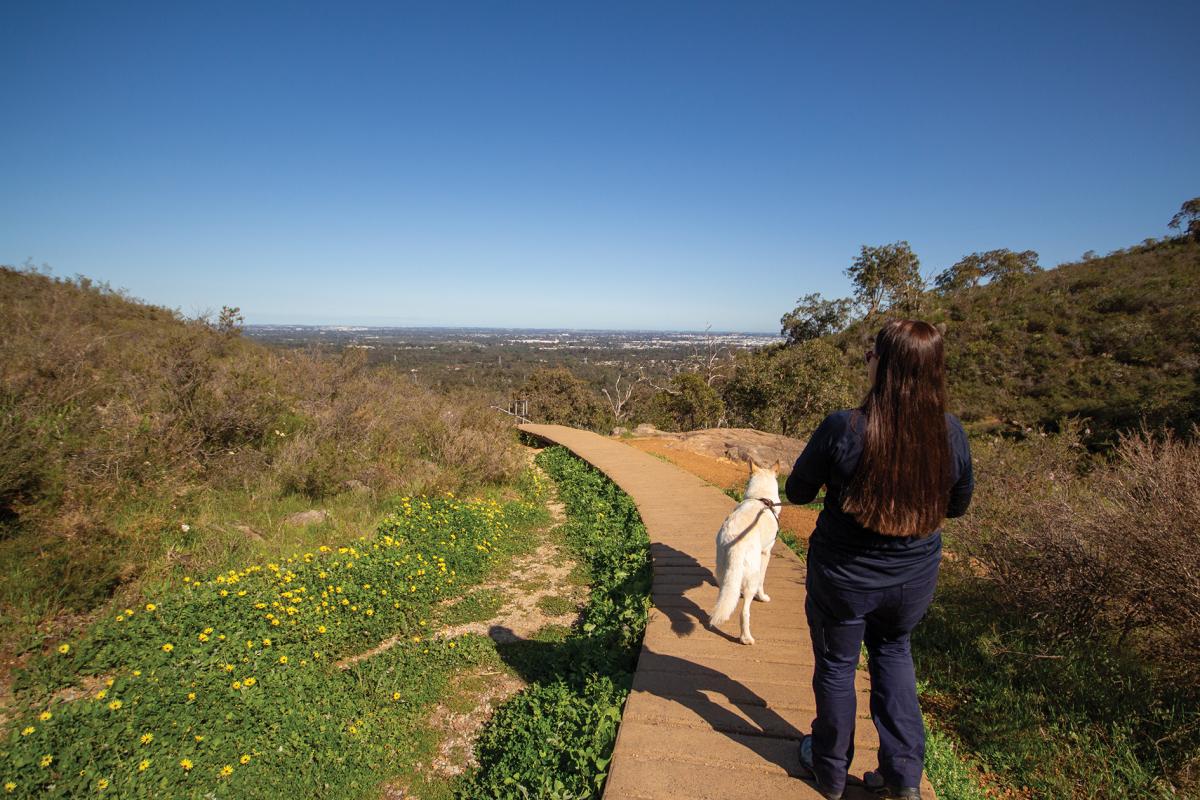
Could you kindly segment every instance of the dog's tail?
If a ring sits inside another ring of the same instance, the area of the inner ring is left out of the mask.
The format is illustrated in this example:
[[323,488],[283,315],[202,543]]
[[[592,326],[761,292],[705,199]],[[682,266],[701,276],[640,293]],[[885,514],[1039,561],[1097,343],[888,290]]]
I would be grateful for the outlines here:
[[729,563],[720,588],[715,608],[710,616],[710,624],[715,626],[727,622],[733,614],[741,597],[745,564],[741,554],[736,548],[729,555]]

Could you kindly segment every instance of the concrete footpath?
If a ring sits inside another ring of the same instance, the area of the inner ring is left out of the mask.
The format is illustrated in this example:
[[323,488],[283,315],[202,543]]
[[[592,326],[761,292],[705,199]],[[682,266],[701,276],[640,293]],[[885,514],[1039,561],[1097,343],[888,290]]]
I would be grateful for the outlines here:
[[[788,547],[777,540],[765,584],[771,603],[755,602],[750,623],[757,644],[748,647],[737,642],[738,614],[719,630],[708,630],[707,621],[718,591],[714,580],[716,531],[736,503],[720,490],[670,464],[612,439],[564,426],[526,424],[519,428],[541,439],[563,445],[607,475],[635,501],[650,536],[653,565],[652,607],[630,695],[623,712],[604,800],[676,798],[820,800],[820,795],[798,776],[798,742],[809,729],[815,712],[811,685],[812,653],[804,612],[804,564]],[[852,781],[876,766],[877,736],[868,711],[869,679],[864,669],[857,676],[859,711]],[[844,800],[878,798],[858,785],[848,787]],[[925,778],[921,791],[927,800],[936,796]]]

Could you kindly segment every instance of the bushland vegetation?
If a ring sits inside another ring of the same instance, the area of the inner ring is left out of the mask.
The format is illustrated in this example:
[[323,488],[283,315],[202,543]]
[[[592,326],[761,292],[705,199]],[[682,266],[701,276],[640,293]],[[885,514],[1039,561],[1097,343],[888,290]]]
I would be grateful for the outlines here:
[[28,269],[0,268],[0,598],[5,646],[18,650],[35,647],[48,635],[45,622],[93,610],[115,594],[136,594],[144,581],[236,562],[302,544],[308,528],[284,525],[285,514],[318,506],[333,514],[316,528],[355,537],[381,515],[384,501],[399,492],[432,492],[506,483],[518,472],[517,444],[506,424],[475,397],[429,392],[395,370],[369,368],[353,349],[332,358],[306,352],[271,350],[239,337],[237,309],[229,309],[216,320],[186,319],[177,312],[144,304],[86,278],[60,279]]
[[1111,455],[1090,454],[1084,426],[1065,419],[1057,432],[1037,432],[1021,441],[997,435],[974,440],[977,488],[969,514],[946,523],[947,555],[936,605],[913,639],[927,709],[1006,785],[1030,788],[1035,797],[1191,797],[1200,787],[1200,611],[1200,555],[1195,534],[1200,528],[1200,440],[1144,429],[1121,434]]
[[[1085,441],[1092,450],[1111,450],[1120,433],[1140,426],[1165,427],[1187,437],[1200,411],[1200,243],[1189,235],[1147,242],[1100,257],[1090,254],[1080,261],[1043,271],[1033,251],[996,250],[968,255],[936,276],[931,287],[914,294],[908,282],[891,292],[899,298],[849,320],[841,330],[808,341],[825,341],[842,352],[851,392],[857,397],[866,387],[861,354],[886,318],[914,315],[944,327],[952,409],[972,430],[1020,436],[1031,429],[1055,429],[1065,416],[1086,422]],[[785,331],[816,330],[836,303],[809,296],[784,321]],[[863,309],[867,301],[859,297],[856,308]],[[797,315],[811,325],[797,324]]]

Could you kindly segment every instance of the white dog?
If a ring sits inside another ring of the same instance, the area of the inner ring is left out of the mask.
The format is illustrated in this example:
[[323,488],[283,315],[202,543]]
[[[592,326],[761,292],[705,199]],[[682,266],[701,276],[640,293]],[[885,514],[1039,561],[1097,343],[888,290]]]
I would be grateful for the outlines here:
[[764,589],[765,576],[779,527],[778,515],[780,506],[777,473],[780,463],[766,469],[749,460],[750,475],[743,500],[725,520],[716,537],[716,579],[720,588],[715,608],[710,616],[711,626],[720,625],[730,619],[740,598],[746,599],[742,609],[740,642],[751,646],[755,641],[751,634],[749,622],[751,602],[756,599],[767,603],[770,599]]

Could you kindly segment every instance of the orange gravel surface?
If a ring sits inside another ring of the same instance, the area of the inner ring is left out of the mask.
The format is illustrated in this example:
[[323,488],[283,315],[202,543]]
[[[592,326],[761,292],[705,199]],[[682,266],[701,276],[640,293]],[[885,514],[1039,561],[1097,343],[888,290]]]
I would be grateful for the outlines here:
[[[676,466],[723,490],[733,488],[743,490],[749,477],[749,472],[746,465],[728,459],[718,458],[696,453],[682,446],[674,440],[655,438],[620,439],[624,443],[644,452],[664,458]],[[780,519],[781,527],[803,539],[807,539],[815,527],[818,512],[814,509],[791,505],[784,499],[785,505],[781,510]]]

